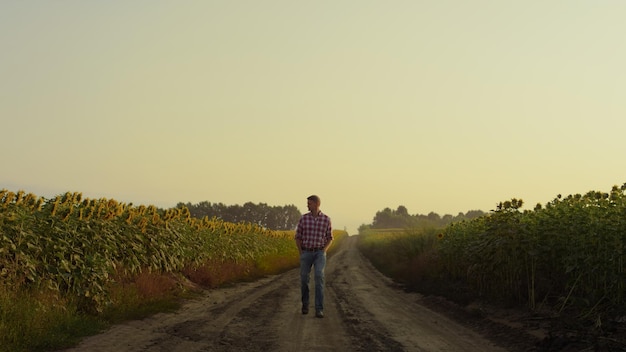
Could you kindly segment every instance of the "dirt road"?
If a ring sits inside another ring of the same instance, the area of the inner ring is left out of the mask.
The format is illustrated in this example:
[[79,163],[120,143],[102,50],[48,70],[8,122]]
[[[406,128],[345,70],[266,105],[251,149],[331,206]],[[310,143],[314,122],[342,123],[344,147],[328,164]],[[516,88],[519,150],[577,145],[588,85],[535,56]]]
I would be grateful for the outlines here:
[[327,260],[326,276],[325,319],[315,318],[314,314],[302,315],[300,309],[299,275],[297,270],[251,283],[240,284],[234,287],[207,291],[203,298],[187,302],[177,313],[159,314],[146,319],[115,326],[102,334],[85,339],[78,347],[66,352],[129,351],[179,351],[183,352],[204,351],[460,351],[506,351],[468,328],[419,304],[419,295],[405,293],[394,286],[392,282],[376,271],[357,249],[355,237],[347,237],[335,254]]

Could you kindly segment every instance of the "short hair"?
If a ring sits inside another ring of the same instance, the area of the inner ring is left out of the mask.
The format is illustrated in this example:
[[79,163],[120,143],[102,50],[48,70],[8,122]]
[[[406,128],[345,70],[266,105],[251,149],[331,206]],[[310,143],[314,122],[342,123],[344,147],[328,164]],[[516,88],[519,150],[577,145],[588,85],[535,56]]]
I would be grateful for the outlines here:
[[317,204],[321,204],[321,202],[320,198],[316,195],[312,195],[308,197],[307,196],[307,200],[310,200],[316,202]]

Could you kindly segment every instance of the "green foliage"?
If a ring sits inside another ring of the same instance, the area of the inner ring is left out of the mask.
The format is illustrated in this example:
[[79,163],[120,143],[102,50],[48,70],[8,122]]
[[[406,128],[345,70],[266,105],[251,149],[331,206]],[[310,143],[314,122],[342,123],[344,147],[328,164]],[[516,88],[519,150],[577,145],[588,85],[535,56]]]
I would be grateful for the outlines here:
[[375,229],[363,226],[358,247],[379,270],[398,281],[423,293],[441,295],[461,303],[468,303],[478,297],[494,302],[523,307],[561,317],[563,322],[574,329],[603,329],[610,320],[626,315],[626,273],[624,269],[626,237],[626,184],[620,187],[614,186],[609,193],[596,191],[564,197],[558,196],[544,206],[538,205],[532,210],[521,211],[523,201],[516,199],[500,203],[494,211],[478,218],[452,223],[441,231],[423,229],[411,233],[402,229]]
[[6,287],[0,287],[0,352],[18,352],[47,351],[64,347],[70,347],[79,337],[96,333],[105,327],[104,323],[96,318],[76,311],[76,305],[63,300],[53,293],[18,292]]
[[486,297],[508,301],[525,302],[530,309],[536,309],[541,302],[551,303],[560,312],[569,309],[579,312],[580,316],[600,315],[600,310],[614,314],[623,314],[626,300],[624,261],[624,247],[626,243],[626,184],[621,187],[614,186],[609,193],[591,191],[584,195],[571,195],[564,198],[559,195],[545,206],[537,205],[533,211],[520,211],[521,201],[515,199],[500,204],[494,212],[482,218],[450,225],[444,233],[439,252],[442,263],[451,277],[463,280]]
[[[0,322],[0,345],[11,350],[34,350],[63,346],[82,334],[81,327],[99,327],[96,317],[113,317],[118,320],[121,315],[167,306],[173,297],[162,292],[164,287],[177,284],[161,280],[166,276],[190,272],[197,268],[214,272],[227,267],[238,267],[237,272],[229,272],[221,276],[221,282],[237,280],[297,266],[297,251],[292,234],[275,232],[255,224],[243,223],[234,224],[213,218],[193,218],[186,206],[164,210],[151,206],[135,206],[106,199],[82,199],[82,194],[69,192],[48,200],[34,195],[0,190]],[[15,297],[20,298],[15,305],[11,305]],[[51,301],[44,297],[57,297]]]
[[[358,245],[361,251],[372,263],[377,269],[386,275],[407,284],[411,284],[415,279],[415,274],[419,275],[421,280],[426,274],[430,277],[437,274],[435,270],[425,271],[420,268],[415,267],[421,256],[433,254],[437,250],[438,236],[438,231],[433,228],[413,228],[411,229],[386,229],[378,230],[372,229],[360,235]],[[420,271],[418,274],[416,270]]]
[[2,278],[18,287],[35,287],[48,289],[77,298],[81,303],[81,309],[101,311],[108,301],[106,287],[111,275],[118,271],[134,274],[144,271],[163,272],[179,271],[188,266],[198,265],[207,260],[226,260],[243,261],[276,252],[275,243],[287,240],[257,225],[245,223],[233,224],[214,219],[193,219],[186,208],[160,210],[152,206],[132,206],[105,199],[95,200],[82,200],[79,193],[67,193],[47,201],[37,200],[32,195],[26,203],[21,195],[2,190],[0,201],[0,267]]

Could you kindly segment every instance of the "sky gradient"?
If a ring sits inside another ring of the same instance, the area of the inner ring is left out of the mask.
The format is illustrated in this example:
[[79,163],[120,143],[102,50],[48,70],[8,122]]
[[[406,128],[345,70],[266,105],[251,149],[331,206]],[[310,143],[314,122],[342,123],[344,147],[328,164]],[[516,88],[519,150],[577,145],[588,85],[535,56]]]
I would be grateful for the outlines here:
[[625,65],[626,1],[368,1],[269,1],[20,1],[0,3],[0,88],[1,150],[0,189],[23,190],[48,198],[66,191],[83,192],[82,196],[169,207],[181,202],[296,204],[304,214],[308,194],[319,194],[323,211],[332,217],[334,226],[355,233],[360,224],[371,223],[376,211],[405,205],[410,214],[436,212],[443,215],[478,209],[489,212],[498,202],[520,197],[528,210],[557,196],[601,190],[626,182],[626,72]]

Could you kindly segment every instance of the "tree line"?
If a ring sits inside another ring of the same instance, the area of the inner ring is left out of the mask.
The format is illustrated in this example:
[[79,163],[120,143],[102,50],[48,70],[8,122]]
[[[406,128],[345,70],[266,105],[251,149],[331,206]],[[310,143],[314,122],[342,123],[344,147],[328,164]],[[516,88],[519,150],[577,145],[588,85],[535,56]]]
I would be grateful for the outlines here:
[[359,230],[370,228],[374,229],[397,228],[428,227],[444,227],[454,222],[465,220],[470,220],[485,215],[484,211],[478,210],[471,210],[464,213],[460,212],[455,216],[448,214],[441,216],[435,212],[431,212],[427,215],[419,214],[409,214],[408,210],[405,206],[401,205],[395,210],[387,207],[375,214],[372,224],[368,225],[362,225]]
[[196,204],[189,203],[178,203],[177,207],[187,207],[192,217],[201,218],[205,217],[212,218],[217,218],[227,222],[237,223],[244,222],[255,224],[271,230],[291,230],[295,229],[302,214],[295,205],[275,206],[270,206],[265,203],[256,204],[249,202],[242,205],[226,205],[222,203],[212,203],[207,201],[203,201]]

